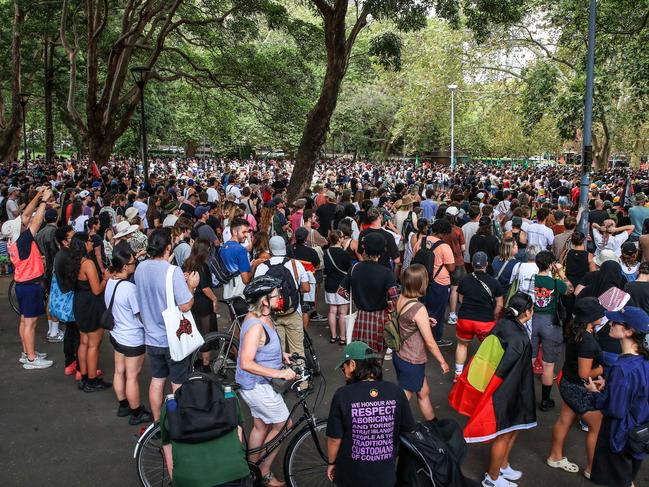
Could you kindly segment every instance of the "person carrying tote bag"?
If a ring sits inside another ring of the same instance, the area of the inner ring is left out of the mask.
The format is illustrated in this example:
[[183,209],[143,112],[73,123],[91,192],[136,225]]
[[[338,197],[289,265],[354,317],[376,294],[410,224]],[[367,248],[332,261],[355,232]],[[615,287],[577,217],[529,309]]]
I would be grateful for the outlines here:
[[162,313],[165,324],[170,355],[173,361],[180,361],[182,360],[204,344],[204,340],[197,327],[191,311],[186,312],[182,312],[176,304],[174,299],[172,278],[174,270],[176,266],[170,266],[167,271],[166,278],[166,289],[167,307]]

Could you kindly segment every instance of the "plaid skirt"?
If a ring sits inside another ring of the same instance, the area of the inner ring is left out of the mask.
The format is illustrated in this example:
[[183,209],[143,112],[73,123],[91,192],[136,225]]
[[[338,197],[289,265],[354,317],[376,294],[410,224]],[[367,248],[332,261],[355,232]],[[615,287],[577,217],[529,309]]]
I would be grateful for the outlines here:
[[389,321],[390,317],[390,312],[387,309],[379,311],[367,311],[359,310],[355,322],[352,337],[352,341],[363,341],[376,352],[381,353],[384,351],[384,343],[383,332],[385,323]]

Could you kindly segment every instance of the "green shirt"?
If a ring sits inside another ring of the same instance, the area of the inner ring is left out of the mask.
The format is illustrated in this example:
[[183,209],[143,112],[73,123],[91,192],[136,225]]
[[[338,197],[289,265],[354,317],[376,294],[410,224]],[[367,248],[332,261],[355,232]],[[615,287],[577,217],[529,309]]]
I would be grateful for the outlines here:
[[250,473],[246,458],[246,452],[239,439],[237,429],[220,438],[196,444],[172,442],[169,436],[166,423],[166,404],[162,407],[160,420],[162,445],[172,443],[173,471],[172,486],[177,487],[210,487],[244,478]]
[[567,286],[562,280],[553,278],[549,276],[541,276],[537,274],[535,277],[534,296],[534,312],[544,314],[555,314],[557,293],[562,294],[567,294]]

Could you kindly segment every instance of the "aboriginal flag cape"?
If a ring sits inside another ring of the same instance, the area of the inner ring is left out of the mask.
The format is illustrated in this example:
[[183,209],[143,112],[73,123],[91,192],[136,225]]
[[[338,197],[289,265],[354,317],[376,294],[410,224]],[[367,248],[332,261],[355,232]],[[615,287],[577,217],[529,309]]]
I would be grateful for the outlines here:
[[465,440],[470,443],[489,441],[502,434],[518,430],[536,427],[536,415],[533,376],[531,361],[531,345],[525,329],[517,323],[509,319],[503,319],[498,322],[480,346],[478,351],[457,381],[449,396],[450,405],[458,412],[470,418],[464,429]]

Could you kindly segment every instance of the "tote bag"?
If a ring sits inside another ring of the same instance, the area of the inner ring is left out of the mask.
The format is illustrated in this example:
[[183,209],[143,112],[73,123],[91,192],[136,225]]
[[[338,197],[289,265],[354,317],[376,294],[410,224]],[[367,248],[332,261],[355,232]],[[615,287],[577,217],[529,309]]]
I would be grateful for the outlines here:
[[182,312],[176,304],[174,298],[172,277],[176,266],[170,266],[166,275],[166,289],[167,307],[162,313],[165,325],[170,354],[172,360],[177,361],[181,361],[204,344],[204,340],[197,328],[193,316],[191,312]]
[[64,294],[61,290],[58,284],[56,274],[52,274],[52,279],[49,298],[49,311],[51,315],[56,317],[63,322],[76,322],[73,309],[74,295],[74,289]]
[[355,322],[357,317],[358,311],[352,312],[353,306],[354,305],[352,291],[352,275],[355,264],[350,271],[350,303],[349,314],[345,315],[344,319],[345,321],[345,328],[346,342],[347,344],[351,343]]

